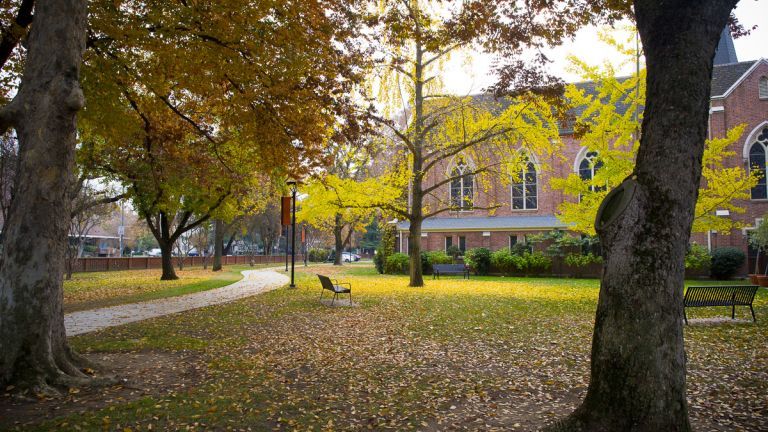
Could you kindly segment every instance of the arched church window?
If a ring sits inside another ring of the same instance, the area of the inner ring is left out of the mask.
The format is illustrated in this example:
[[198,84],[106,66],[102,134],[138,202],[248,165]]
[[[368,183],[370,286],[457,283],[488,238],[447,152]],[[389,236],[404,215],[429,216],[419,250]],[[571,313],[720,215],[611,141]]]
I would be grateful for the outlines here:
[[579,165],[579,175],[582,180],[591,182],[589,188],[592,192],[597,191],[605,190],[605,186],[596,186],[593,181],[596,174],[603,165],[602,161],[598,157],[598,153],[594,151],[588,151],[585,155]]
[[517,179],[513,180],[512,187],[512,210],[523,210],[536,209],[538,204],[537,199],[538,192],[537,183],[537,173],[535,165],[528,155],[524,155],[522,159],[522,166]]
[[455,209],[462,210],[471,210],[473,207],[474,176],[470,167],[463,158],[459,158],[451,172],[450,195],[451,204]]
[[750,172],[757,175],[759,179],[757,185],[751,189],[751,199],[768,199],[768,188],[766,180],[766,159],[768,144],[768,127],[765,126],[750,147],[749,158],[749,162]]

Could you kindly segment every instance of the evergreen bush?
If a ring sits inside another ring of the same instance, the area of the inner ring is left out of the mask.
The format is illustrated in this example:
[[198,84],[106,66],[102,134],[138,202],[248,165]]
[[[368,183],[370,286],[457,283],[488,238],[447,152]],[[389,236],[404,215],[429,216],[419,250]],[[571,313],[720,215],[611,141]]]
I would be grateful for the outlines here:
[[717,279],[728,279],[732,277],[745,261],[745,255],[743,251],[733,247],[722,247],[714,250],[712,254],[711,265],[710,269],[711,277]]
[[491,253],[489,249],[480,247],[482,248],[475,248],[468,250],[465,254],[465,263],[469,266],[479,275],[483,276],[488,275],[491,264]]
[[321,248],[311,248],[308,253],[308,260],[311,262],[325,262],[333,250]]
[[384,264],[384,273],[389,274],[407,274],[409,271],[409,256],[405,254],[401,253],[395,253],[388,256]]
[[689,250],[686,255],[685,260],[685,269],[709,269],[711,264],[712,258],[706,247],[693,243],[692,243]]
[[602,263],[603,260],[601,256],[592,254],[592,253],[585,254],[577,253],[579,254],[574,253],[566,256],[565,259],[565,263],[570,266],[575,267],[583,267],[589,265],[593,263]]

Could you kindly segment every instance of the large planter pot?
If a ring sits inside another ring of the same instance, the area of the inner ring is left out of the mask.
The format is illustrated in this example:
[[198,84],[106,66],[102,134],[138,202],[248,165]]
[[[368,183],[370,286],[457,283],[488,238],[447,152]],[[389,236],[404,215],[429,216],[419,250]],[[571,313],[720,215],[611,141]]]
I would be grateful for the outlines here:
[[750,282],[754,285],[758,285],[759,283],[758,279],[759,275],[757,274],[749,274],[749,278]]
[[758,284],[759,285],[763,287],[768,287],[768,276],[764,275],[759,275],[757,276]]

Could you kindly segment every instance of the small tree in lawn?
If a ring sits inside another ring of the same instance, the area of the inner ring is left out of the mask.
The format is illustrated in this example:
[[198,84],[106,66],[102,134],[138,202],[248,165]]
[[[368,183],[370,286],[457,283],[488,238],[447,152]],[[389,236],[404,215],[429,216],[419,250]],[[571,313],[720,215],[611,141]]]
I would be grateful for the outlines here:
[[[450,20],[453,12],[458,16],[473,15],[474,9],[463,10],[463,4],[432,1],[393,0],[381,2],[379,24],[374,30],[381,44],[382,62],[377,77],[382,100],[387,106],[384,117],[375,117],[386,131],[383,135],[396,150],[389,163],[405,182],[409,197],[391,202],[380,200],[378,207],[409,222],[408,249],[410,260],[410,286],[424,286],[421,259],[421,232],[424,219],[456,211],[470,209],[494,209],[500,204],[491,202],[486,206],[477,206],[466,183],[477,184],[485,188],[494,180],[508,181],[518,174],[521,161],[519,150],[523,147],[530,154],[550,156],[559,137],[551,106],[530,91],[513,100],[499,102],[490,97],[463,97],[447,94],[441,84],[444,63],[453,54],[460,53],[467,45],[467,34],[482,24]],[[518,44],[528,45],[542,36],[522,33]],[[459,191],[452,199],[446,199],[441,191],[450,188]],[[451,162],[461,168],[442,173]],[[553,28],[552,37],[559,31]]]
[[302,192],[306,197],[300,201],[301,208],[297,213],[296,222],[305,222],[317,228],[332,232],[334,240],[335,260],[333,265],[341,265],[342,261],[341,256],[345,247],[349,245],[352,234],[357,231],[362,231],[365,226],[365,221],[370,220],[373,209],[362,206],[356,207],[346,207],[345,198],[349,193],[350,188],[357,188],[358,184],[353,180],[340,178],[335,175],[329,175],[324,178],[313,181],[302,188]]
[[[760,253],[768,250],[768,223],[765,222],[765,217],[768,217],[768,215],[765,215],[763,222],[759,224],[757,228],[749,232],[749,243],[755,248],[757,252],[755,260],[755,274],[759,274],[759,265]],[[764,274],[768,276],[768,267],[767,265]]]

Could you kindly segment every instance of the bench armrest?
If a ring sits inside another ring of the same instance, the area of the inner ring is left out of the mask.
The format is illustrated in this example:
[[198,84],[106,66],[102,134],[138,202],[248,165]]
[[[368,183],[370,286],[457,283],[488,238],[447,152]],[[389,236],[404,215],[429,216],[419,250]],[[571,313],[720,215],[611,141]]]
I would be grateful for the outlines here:
[[334,285],[348,285],[350,288],[351,290],[351,283],[347,282],[338,282],[340,281],[333,279]]

